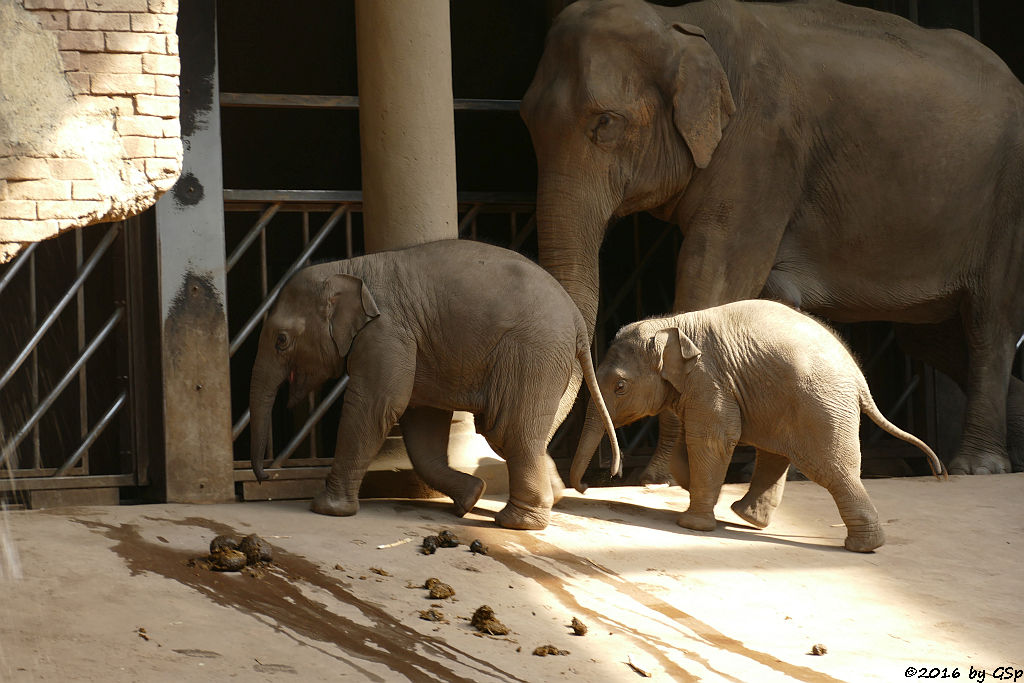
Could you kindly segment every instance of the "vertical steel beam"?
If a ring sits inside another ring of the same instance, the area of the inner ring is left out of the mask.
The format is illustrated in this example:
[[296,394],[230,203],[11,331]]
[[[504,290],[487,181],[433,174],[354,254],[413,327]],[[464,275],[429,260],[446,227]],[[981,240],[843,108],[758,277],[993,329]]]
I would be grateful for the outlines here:
[[181,58],[180,107],[184,161],[182,174],[175,186],[156,205],[160,295],[163,386],[164,456],[162,466],[153,466],[154,479],[162,482],[167,502],[209,502],[231,500],[234,495],[227,315],[220,118],[216,44],[216,3],[199,0],[180,0],[178,26]]

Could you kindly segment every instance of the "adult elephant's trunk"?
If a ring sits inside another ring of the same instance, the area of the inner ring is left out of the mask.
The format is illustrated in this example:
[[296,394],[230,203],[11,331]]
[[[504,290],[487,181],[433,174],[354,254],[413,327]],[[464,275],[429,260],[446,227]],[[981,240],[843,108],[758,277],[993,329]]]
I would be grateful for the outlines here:
[[271,414],[278,389],[287,378],[286,369],[275,362],[269,362],[258,358],[252,374],[250,390],[250,427],[252,468],[257,481],[262,481],[268,478],[263,469],[263,459],[267,451],[270,432]]
[[605,433],[603,420],[592,397],[588,404],[586,417],[584,426],[577,449],[571,464],[570,475],[570,484],[581,493],[586,491],[588,485],[582,484],[582,478],[588,467]]
[[587,325],[589,338],[593,338],[597,317],[599,290],[599,252],[611,210],[594,206],[594,198],[566,192],[561,186],[571,183],[565,176],[542,176],[539,184],[537,206],[538,255],[540,264],[559,281],[579,308]]

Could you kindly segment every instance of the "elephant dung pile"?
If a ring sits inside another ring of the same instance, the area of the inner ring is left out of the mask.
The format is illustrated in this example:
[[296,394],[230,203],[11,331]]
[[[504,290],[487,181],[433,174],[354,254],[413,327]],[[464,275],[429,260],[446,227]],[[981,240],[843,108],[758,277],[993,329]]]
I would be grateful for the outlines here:
[[256,534],[250,534],[239,541],[234,537],[226,535],[217,536],[210,542],[210,552],[207,558],[190,561],[190,564],[201,566],[214,571],[241,571],[247,567],[254,568],[261,567],[272,562],[272,550],[270,544]]

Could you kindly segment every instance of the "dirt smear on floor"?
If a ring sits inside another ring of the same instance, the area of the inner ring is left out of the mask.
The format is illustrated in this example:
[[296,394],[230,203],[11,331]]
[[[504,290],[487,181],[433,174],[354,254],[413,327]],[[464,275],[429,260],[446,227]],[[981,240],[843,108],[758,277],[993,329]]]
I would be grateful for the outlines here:
[[[381,606],[360,600],[334,578],[324,574],[314,563],[273,546],[274,564],[255,576],[241,576],[190,566],[188,562],[204,553],[178,550],[159,542],[151,542],[142,536],[137,524],[108,524],[92,520],[74,519],[79,523],[115,542],[112,550],[122,558],[133,575],[146,572],[162,576],[188,586],[217,604],[244,612],[299,642],[312,647],[354,668],[369,681],[385,683],[385,679],[363,666],[361,662],[380,664],[412,681],[427,678],[456,683],[476,683],[480,681],[526,682],[480,658],[454,647],[442,640],[421,633],[398,621]],[[303,586],[321,589],[340,602],[357,610],[371,625],[357,623],[332,611],[302,591]],[[229,526],[203,518],[192,517],[184,519],[160,519],[154,521],[207,529],[215,535],[240,535]],[[308,641],[331,644],[338,647],[320,647]]]

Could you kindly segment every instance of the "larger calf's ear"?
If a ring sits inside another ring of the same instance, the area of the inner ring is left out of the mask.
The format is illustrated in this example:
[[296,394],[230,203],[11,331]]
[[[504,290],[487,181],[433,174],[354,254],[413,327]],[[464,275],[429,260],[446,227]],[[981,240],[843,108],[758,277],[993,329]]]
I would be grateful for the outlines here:
[[721,140],[722,132],[736,108],[727,77],[717,55],[707,41],[703,30],[698,27],[677,22],[672,25],[680,49],[673,87],[673,115],[675,126],[686,142],[698,168],[705,168],[709,164],[712,154]]
[[658,332],[655,336],[656,347],[662,348],[661,366],[660,373],[661,377],[671,383],[676,390],[682,393],[685,386],[686,377],[693,369],[701,356],[701,352],[687,336],[674,327],[669,327]]
[[340,356],[344,357],[348,354],[355,336],[371,320],[379,316],[380,312],[372,295],[360,278],[345,274],[336,274],[325,278],[323,292],[323,305],[332,338]]

